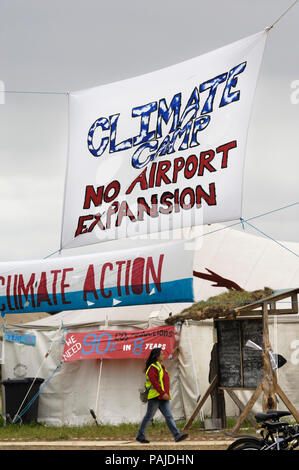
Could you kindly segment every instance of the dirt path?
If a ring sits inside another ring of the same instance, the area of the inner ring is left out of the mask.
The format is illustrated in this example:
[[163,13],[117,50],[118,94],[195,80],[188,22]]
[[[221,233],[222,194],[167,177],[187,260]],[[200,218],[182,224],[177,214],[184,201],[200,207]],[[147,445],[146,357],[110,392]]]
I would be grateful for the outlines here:
[[223,441],[219,440],[216,441],[212,440],[207,441],[191,440],[187,440],[180,443],[176,443],[171,441],[158,442],[158,441],[147,444],[138,444],[133,441],[77,441],[57,441],[53,442],[47,441],[32,442],[12,441],[0,441],[0,450],[79,450],[124,451],[146,451],[152,451],[156,452],[160,450],[175,451],[185,450],[189,451],[212,450],[225,450],[232,441],[226,440]]

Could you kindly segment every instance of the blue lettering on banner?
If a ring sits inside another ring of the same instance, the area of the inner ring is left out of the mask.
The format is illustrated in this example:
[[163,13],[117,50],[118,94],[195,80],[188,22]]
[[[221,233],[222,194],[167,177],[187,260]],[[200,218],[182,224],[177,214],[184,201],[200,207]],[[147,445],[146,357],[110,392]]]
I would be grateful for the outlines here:
[[24,334],[20,334],[13,332],[9,331],[5,331],[3,336],[4,340],[32,346],[35,346],[36,342],[36,338],[34,335]]
[[[98,336],[95,334],[89,334],[84,338],[83,343],[84,345],[90,347],[91,345],[91,348],[87,349],[82,348],[81,350],[82,354],[87,355],[93,353],[94,349],[97,354],[104,354],[108,352],[109,350],[113,352],[115,343],[112,344],[112,348],[110,349],[111,340],[112,338],[111,334],[107,333],[102,333]],[[101,339],[103,344],[105,344],[105,348],[104,350],[100,350]],[[90,338],[93,338],[91,342]],[[109,339],[103,339],[105,338],[103,337],[107,338]]]
[[[173,339],[173,332],[162,327],[151,330],[136,331],[128,332],[100,332],[91,332],[83,334],[81,333],[77,334],[73,333],[66,339],[63,357],[64,361],[83,359],[100,358],[106,359],[106,358],[143,357],[151,350],[158,347],[169,354],[171,351],[171,346]],[[111,354],[113,352],[116,354]]]
[[[177,146],[177,150],[183,150],[200,145],[198,138],[198,133],[206,129],[211,121],[211,115],[215,109],[216,105],[220,108],[240,100],[240,90],[236,89],[239,76],[245,70],[247,63],[243,62],[234,67],[230,70],[202,83],[193,89],[181,115],[182,101],[182,92],[174,94],[168,106],[165,98],[160,98],[159,100],[133,107],[131,113],[132,118],[140,118],[140,133],[117,144],[117,136],[120,114],[115,114],[108,117],[100,117],[90,127],[87,139],[88,151],[95,157],[100,157],[108,148],[110,154],[130,149],[139,146],[133,151],[131,163],[134,168],[139,169],[147,165],[159,156],[172,154],[176,150],[174,144],[177,139],[183,138],[183,142]],[[143,153],[146,149],[151,152],[145,159]],[[200,111],[201,94],[203,94],[203,104]],[[156,124],[151,127],[151,121]],[[217,94],[220,98],[217,102]],[[158,142],[161,137],[162,141]]]

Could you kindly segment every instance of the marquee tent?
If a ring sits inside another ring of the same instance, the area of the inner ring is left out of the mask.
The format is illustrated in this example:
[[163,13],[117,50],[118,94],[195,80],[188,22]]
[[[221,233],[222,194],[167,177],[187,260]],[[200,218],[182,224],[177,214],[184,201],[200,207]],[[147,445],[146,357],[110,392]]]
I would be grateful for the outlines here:
[[[98,421],[104,423],[139,422],[145,411],[145,405],[139,401],[138,392],[144,381],[144,361],[140,359],[113,359],[76,361],[61,364],[65,332],[105,330],[139,330],[163,325],[170,313],[176,314],[191,304],[166,304],[63,312],[22,325],[9,325],[10,316],[5,316],[6,328],[21,333],[28,333],[36,337],[35,347],[8,341],[3,342],[4,362],[2,366],[2,380],[26,374],[27,377],[51,378],[42,389],[39,398],[39,411],[38,420],[49,425],[77,425],[92,422],[89,409],[95,410]],[[213,226],[213,233],[197,237],[194,270],[205,276],[194,278],[195,300],[204,300],[227,290],[222,279],[232,281],[248,291],[270,287],[275,290],[286,288],[297,288],[299,284],[299,269],[298,260],[294,253],[299,253],[299,243],[282,243],[290,251],[267,239],[249,234],[245,231],[226,229],[215,231],[222,226]],[[175,419],[190,417],[195,407],[198,396],[206,391],[208,384],[210,354],[214,340],[214,332],[212,320],[194,321],[190,320],[176,326],[177,346],[172,359],[167,361],[167,367],[171,375],[172,390],[172,408]],[[280,384],[295,406],[299,409],[299,399],[296,377],[299,360],[299,332],[298,315],[289,315],[281,319],[273,319],[270,328],[273,348],[287,359],[287,364],[278,371]],[[237,414],[236,406],[227,400],[227,415]],[[210,405],[207,400],[204,410],[205,415],[209,415]],[[204,233],[211,231],[211,227],[204,227]],[[58,370],[52,375],[58,365]]]

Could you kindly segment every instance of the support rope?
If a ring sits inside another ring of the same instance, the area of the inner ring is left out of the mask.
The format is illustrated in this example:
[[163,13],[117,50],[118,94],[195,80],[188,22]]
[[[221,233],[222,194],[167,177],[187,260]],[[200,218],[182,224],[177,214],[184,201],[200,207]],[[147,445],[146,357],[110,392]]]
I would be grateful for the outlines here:
[[270,239],[280,246],[296,256],[297,257],[299,257],[299,255],[295,252],[290,249],[272,237],[268,235],[264,232],[260,230],[252,224],[251,224],[247,221],[243,219],[241,219],[242,224],[243,222],[245,223],[260,233],[266,237]]
[[44,91],[23,91],[11,90],[7,90],[3,89],[5,90],[1,90],[1,93],[18,94],[31,94],[50,95],[67,95],[70,93],[68,92],[62,92]]
[[[29,409],[28,405],[22,410],[21,414],[19,414],[21,409],[27,398],[39,374],[39,373],[43,366],[46,359],[47,359],[51,352],[53,345],[53,343],[56,338],[54,337],[46,354],[45,355],[43,360],[31,384],[21,404],[12,421],[14,424],[17,417],[22,415],[23,413],[24,415],[24,409]],[[63,325],[61,325],[58,331],[59,334],[60,332],[63,327]],[[32,400],[30,403],[32,402],[33,404]],[[55,370],[56,371],[57,367]]]
[[298,4],[298,0],[296,0],[293,4],[288,7],[288,9],[284,11],[276,21],[270,26],[266,28],[266,31],[270,31],[286,14],[294,7],[297,2]]
[[[218,229],[207,232],[198,236],[198,238],[208,235],[237,226],[238,225],[242,224],[243,229],[245,229],[244,224],[244,223],[248,223],[248,225],[251,225],[247,222],[257,219],[277,212],[294,206],[299,205],[299,200],[298,202],[292,203],[285,206],[280,207],[255,216],[251,217],[247,219],[240,218],[240,220],[239,221],[229,225],[225,227],[222,227]],[[62,248],[61,248],[44,257],[44,259],[46,259],[58,253],[61,254]],[[280,244],[279,242],[267,235],[260,231],[260,233],[271,239],[277,243]],[[259,231],[256,227],[252,227],[256,229],[255,230]],[[296,256],[298,256],[297,254],[293,252]],[[284,247],[282,244],[280,245]],[[193,227],[190,228],[193,229]]]
[[[39,395],[44,387],[48,384],[55,374],[61,367],[63,363],[62,359],[58,365],[47,380],[41,385],[38,391],[23,409],[21,412],[19,412],[22,406],[21,404],[21,406],[15,416],[12,422],[14,425],[23,416],[32,405]],[[26,396],[26,398],[28,394],[33,384],[32,384]],[[24,399],[22,404],[24,403]]]
[[297,205],[299,205],[299,201],[270,211],[245,219],[240,219],[239,221],[229,225],[225,227],[222,227],[218,229],[208,232],[198,236],[199,237],[200,237],[212,234],[241,224],[243,225],[246,222],[260,218],[265,216],[285,209]]

